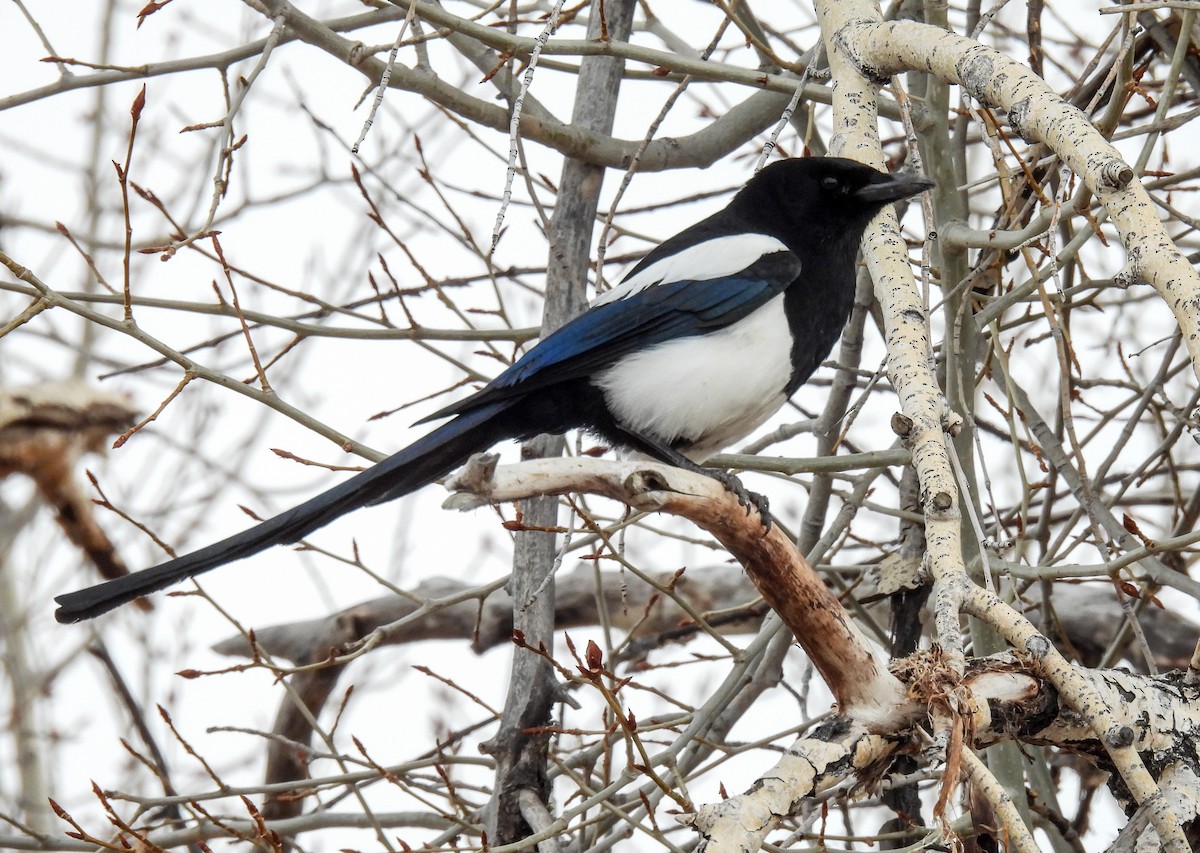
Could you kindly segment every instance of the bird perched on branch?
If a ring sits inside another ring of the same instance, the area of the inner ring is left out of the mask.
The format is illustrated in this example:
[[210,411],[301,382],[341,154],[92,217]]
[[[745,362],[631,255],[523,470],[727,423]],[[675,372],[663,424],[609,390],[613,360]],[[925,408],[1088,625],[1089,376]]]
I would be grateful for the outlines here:
[[668,239],[642,259],[615,288],[602,294],[586,311],[546,337],[483,389],[425,419],[452,419],[384,461],[313,498],[236,535],[150,569],[59,597],[56,618],[63,623],[89,619],[141,596],[277,544],[292,543],[351,510],[403,496],[443,476],[474,454],[500,441],[583,428],[612,443],[722,480],[748,509],[754,503],[769,526],[765,500],[746,491],[733,476],[698,465],[715,452],[743,438],[776,412],[827,356],[852,308],[856,252],[868,223],[884,206],[931,188],[930,180],[885,173],[839,157],[782,160],[764,168],[720,211]]

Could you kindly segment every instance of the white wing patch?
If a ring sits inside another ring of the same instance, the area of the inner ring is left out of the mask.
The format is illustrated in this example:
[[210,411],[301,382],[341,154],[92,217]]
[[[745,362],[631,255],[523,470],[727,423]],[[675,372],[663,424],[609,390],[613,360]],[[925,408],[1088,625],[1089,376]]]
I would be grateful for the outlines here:
[[789,250],[779,239],[766,235],[751,232],[714,238],[694,245],[653,263],[598,297],[591,303],[593,307],[626,298],[657,284],[689,280],[709,280],[738,273],[766,255]]

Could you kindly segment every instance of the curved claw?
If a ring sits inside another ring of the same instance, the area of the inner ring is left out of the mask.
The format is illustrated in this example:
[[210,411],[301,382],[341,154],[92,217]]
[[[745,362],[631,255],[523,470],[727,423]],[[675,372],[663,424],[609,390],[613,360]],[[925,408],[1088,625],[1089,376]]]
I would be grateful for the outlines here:
[[769,511],[769,503],[767,498],[763,495],[747,490],[738,477],[726,471],[718,469],[704,468],[702,472],[719,482],[737,498],[739,504],[744,507],[748,516],[752,507],[758,510],[764,529],[764,533],[769,532],[773,523],[772,517]]

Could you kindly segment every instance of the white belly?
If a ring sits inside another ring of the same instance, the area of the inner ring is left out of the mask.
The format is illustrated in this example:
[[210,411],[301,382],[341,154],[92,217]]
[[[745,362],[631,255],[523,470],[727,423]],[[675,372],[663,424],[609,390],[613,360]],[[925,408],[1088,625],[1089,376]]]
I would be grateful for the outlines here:
[[623,358],[594,379],[619,421],[632,430],[670,444],[680,442],[679,450],[698,462],[747,436],[786,402],[785,390],[791,374],[791,340],[781,294],[742,320],[719,332],[671,341]]

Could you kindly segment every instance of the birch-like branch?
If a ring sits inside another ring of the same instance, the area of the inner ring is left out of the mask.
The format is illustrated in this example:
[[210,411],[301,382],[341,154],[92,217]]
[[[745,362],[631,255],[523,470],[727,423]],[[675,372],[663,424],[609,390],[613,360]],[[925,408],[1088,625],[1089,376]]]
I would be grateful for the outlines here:
[[958,84],[984,106],[1005,113],[1012,128],[1027,140],[1045,142],[1084,180],[1120,233],[1129,260],[1123,281],[1143,280],[1152,285],[1170,307],[1180,327],[1196,374],[1200,378],[1200,276],[1169,236],[1153,202],[1133,170],[1079,109],[1070,104],[1026,66],[990,47],[948,31],[911,21],[878,23],[842,17],[832,35],[865,75],[878,78],[909,70],[927,71],[946,81]]
[[[1194,366],[1200,366],[1200,336],[1196,320],[1200,292],[1189,264],[1184,272],[1167,260],[1159,270],[1140,253],[1154,250],[1182,258],[1156,219],[1137,216],[1137,208],[1152,209],[1140,185],[1131,188],[1133,173],[1078,111],[1053,94],[1035,75],[992,49],[926,25],[883,24],[875,3],[818,1],[817,5],[823,38],[828,46],[835,88],[833,152],[881,167],[882,151],[878,135],[875,84],[883,75],[911,69],[932,73],[947,81],[960,82],[986,105],[1009,105],[1014,125],[1023,133],[1072,152],[1070,161],[1109,209],[1122,234],[1132,262],[1171,303],[1192,351]],[[864,253],[884,313],[891,377],[903,408],[892,425],[911,447],[920,483],[931,571],[934,581],[935,622],[938,640],[949,653],[948,665],[961,672],[964,663],[959,632],[959,610],[964,596],[983,594],[969,582],[963,564],[958,493],[943,431],[948,416],[932,365],[927,316],[910,274],[893,215],[886,211],[864,237]],[[1187,850],[1179,824],[1138,754],[1125,746],[1101,740],[1138,803],[1153,803],[1149,815],[1167,850]],[[1040,634],[1018,647],[1036,653],[1044,672],[1089,721],[1096,736],[1103,739],[1111,715],[1079,681],[1070,677],[1061,657]],[[1129,227],[1145,230],[1146,238],[1133,239]],[[1075,143],[1082,137],[1090,146],[1085,154]]]
[[[1163,774],[1165,789],[1170,778],[1170,793],[1151,802],[1148,810],[1191,817],[1196,814],[1196,796],[1185,781],[1196,777],[1196,747],[1200,737],[1197,685],[1187,683],[1182,675],[1150,677],[1115,671],[1071,667],[1071,677],[1084,681],[1096,700],[1119,707],[1112,732],[1098,739],[1085,719],[1060,700],[1060,695],[1049,681],[1038,677],[1032,662],[1009,654],[974,661],[962,683],[972,715],[971,726],[977,743],[964,745],[964,750],[1014,738],[1027,743],[1056,746],[1088,755],[1105,767],[1110,742],[1120,742],[1123,748],[1175,759]],[[899,730],[883,738],[843,718],[836,718],[790,746],[784,756],[745,793],[699,809],[678,819],[701,834],[701,850],[728,853],[750,853],[760,848],[768,833],[796,810],[797,804],[841,783],[874,778],[891,755],[916,748],[919,736]],[[1010,832],[1012,850],[1036,850],[1004,791],[981,764],[967,757],[963,767],[974,784],[979,784]],[[1129,792],[1117,786],[1117,796],[1128,802]]]
[[[965,664],[959,632],[957,578],[965,577],[960,530],[959,495],[943,432],[945,404],[933,366],[927,313],[913,279],[907,254],[894,213],[887,210],[877,217],[863,237],[863,252],[884,317],[889,374],[902,408],[891,424],[910,452],[921,484],[920,499],[925,521],[927,550],[934,582],[936,639],[948,653],[947,663],[961,674]],[[863,76],[844,45],[835,38],[849,20],[879,16],[871,3],[822,2],[817,4],[823,39],[833,48],[827,51],[835,84],[834,125],[831,152],[883,168],[883,155],[878,133],[875,84]]]

